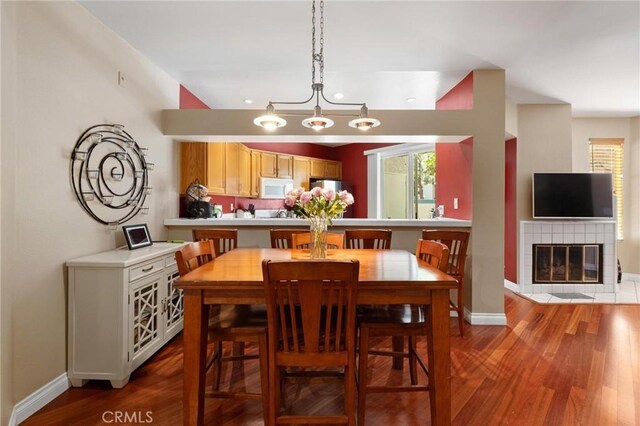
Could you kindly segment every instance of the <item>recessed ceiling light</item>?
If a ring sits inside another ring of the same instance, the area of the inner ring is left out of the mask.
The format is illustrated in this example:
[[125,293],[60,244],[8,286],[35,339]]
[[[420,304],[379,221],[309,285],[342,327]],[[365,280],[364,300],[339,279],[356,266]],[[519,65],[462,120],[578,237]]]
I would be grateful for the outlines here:
[[414,97],[410,97],[405,100],[408,102],[415,102],[417,99]]
[[344,98],[344,94],[339,92],[337,92],[333,94],[333,97],[336,99],[342,99]]
[[249,99],[244,99],[244,101],[243,102],[247,104],[252,104],[253,102],[253,100]]

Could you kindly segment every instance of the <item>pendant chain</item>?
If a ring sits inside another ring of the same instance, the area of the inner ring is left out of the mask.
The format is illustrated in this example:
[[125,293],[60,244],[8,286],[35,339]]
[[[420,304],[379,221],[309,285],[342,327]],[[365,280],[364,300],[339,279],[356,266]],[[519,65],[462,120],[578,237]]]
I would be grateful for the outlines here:
[[319,52],[316,51],[316,2],[313,0],[312,5],[312,85],[316,83],[316,62],[318,63],[320,76],[319,82],[322,84],[324,75],[324,58],[323,54],[324,48],[324,0],[320,0],[320,19],[319,23],[320,29]]

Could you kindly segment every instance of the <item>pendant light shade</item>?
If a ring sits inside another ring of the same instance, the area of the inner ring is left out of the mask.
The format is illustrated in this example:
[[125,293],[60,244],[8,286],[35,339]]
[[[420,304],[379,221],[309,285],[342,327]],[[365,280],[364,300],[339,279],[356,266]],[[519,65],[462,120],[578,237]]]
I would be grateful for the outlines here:
[[276,115],[272,104],[269,104],[266,109],[266,114],[258,117],[254,119],[254,124],[261,127],[265,128],[267,130],[272,131],[287,124],[286,120]]

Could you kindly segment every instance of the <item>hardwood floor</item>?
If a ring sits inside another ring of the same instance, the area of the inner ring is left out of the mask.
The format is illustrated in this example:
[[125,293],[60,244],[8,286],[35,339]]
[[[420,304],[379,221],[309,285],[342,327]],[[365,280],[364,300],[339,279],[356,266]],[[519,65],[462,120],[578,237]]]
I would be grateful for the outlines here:
[[[508,326],[467,326],[464,339],[459,337],[456,319],[451,319],[452,345],[452,418],[455,425],[640,425],[640,305],[539,305],[505,290],[505,298]],[[182,341],[179,335],[132,375],[130,383],[121,390],[111,389],[107,382],[90,382],[85,387],[68,390],[26,421],[23,425],[101,425],[114,418],[116,410],[148,421],[147,411],[154,425],[180,425],[182,420]],[[428,394],[373,394],[367,400],[367,425],[420,425],[429,423]],[[239,401],[206,399],[206,424],[243,425],[262,425],[260,401]],[[341,405],[340,384],[323,384],[311,388],[293,384],[287,393],[298,408],[326,410]],[[259,389],[257,363],[250,363],[246,369],[225,369],[225,386],[232,374],[235,383],[244,382],[251,389]],[[370,366],[376,367],[374,381],[389,383],[401,381],[401,373],[390,369],[390,360],[372,356]]]

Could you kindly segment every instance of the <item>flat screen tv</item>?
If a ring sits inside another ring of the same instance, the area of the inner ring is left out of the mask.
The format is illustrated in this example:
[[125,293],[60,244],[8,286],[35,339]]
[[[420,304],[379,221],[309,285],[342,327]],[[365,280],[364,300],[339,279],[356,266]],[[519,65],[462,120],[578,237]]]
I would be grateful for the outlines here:
[[579,219],[594,218],[613,218],[613,196],[612,175],[607,173],[533,173],[533,218],[575,218]]

